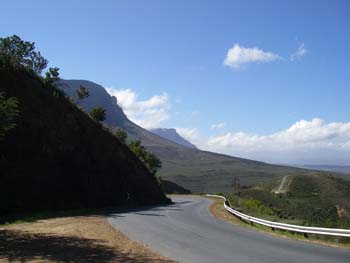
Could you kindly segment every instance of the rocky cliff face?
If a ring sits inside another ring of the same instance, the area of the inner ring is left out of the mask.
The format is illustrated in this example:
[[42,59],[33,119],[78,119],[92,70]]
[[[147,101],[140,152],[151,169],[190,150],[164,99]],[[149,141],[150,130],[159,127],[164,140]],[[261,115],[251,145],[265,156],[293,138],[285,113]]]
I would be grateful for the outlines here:
[[171,128],[157,128],[159,129],[155,129],[149,130],[153,133],[161,137],[174,142],[181,145],[188,147],[188,148],[197,149],[197,147],[193,144],[179,135],[176,130],[177,129]]

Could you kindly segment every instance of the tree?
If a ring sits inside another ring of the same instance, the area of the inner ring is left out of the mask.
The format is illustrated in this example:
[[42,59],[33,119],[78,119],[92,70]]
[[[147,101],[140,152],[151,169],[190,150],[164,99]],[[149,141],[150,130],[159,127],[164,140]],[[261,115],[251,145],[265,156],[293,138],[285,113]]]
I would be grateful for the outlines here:
[[106,118],[106,110],[99,106],[98,106],[94,108],[90,111],[89,115],[90,113],[91,118],[97,122],[101,122],[105,120]]
[[135,141],[131,141],[128,146],[129,146],[130,150],[133,151],[136,156],[142,161],[144,161],[144,155],[146,151],[144,147],[144,146],[141,145],[141,141],[139,140],[133,140]]
[[121,142],[126,143],[127,137],[128,137],[127,133],[123,130],[124,129],[118,128],[115,133],[116,136]]
[[12,129],[16,126],[16,117],[17,117],[19,113],[18,106],[18,101],[15,97],[11,97],[6,99],[2,93],[0,93],[0,140],[4,137],[7,132]]
[[33,72],[39,75],[45,67],[46,68],[48,62],[45,58],[41,56],[40,52],[35,52],[35,43],[33,42],[24,41],[16,35],[12,35],[14,36],[4,38],[0,38],[0,68],[14,68],[12,69],[24,68]]
[[149,171],[152,175],[155,175],[159,168],[161,168],[161,162],[159,158],[153,154],[146,151],[146,148],[142,145],[140,140],[138,140],[130,142],[129,147],[134,153],[145,165]]
[[151,153],[147,152],[145,158],[145,162],[148,169],[152,175],[155,175],[158,170],[162,167],[161,160],[155,155]]
[[83,100],[85,98],[90,96],[90,94],[88,90],[82,85],[80,85],[79,89],[76,90],[77,95],[79,100]]
[[47,72],[46,71],[45,77],[46,75],[45,80],[45,82],[50,85],[54,83],[54,82],[59,80],[59,68],[55,67],[56,68],[51,68],[51,66]]

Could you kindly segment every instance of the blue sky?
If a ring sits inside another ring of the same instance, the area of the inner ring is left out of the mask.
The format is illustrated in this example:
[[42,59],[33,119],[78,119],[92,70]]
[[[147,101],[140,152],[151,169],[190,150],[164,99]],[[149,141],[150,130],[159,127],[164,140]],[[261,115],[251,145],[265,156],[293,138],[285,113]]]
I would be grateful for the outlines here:
[[[142,123],[143,119],[153,117],[138,115],[134,111],[137,104],[157,114],[154,126],[182,128],[182,133],[207,149],[274,162],[315,162],[346,163],[349,159],[350,137],[346,126],[335,126],[346,131],[330,142],[349,146],[344,152],[335,147],[330,150],[339,152],[339,158],[332,159],[329,154],[319,158],[313,154],[311,159],[295,160],[290,158],[274,159],[275,151],[265,158],[247,151],[235,151],[237,136],[243,132],[251,142],[255,135],[261,143],[261,136],[268,136],[285,131],[302,120],[306,120],[308,125],[324,128],[317,133],[323,133],[333,123],[347,125],[350,121],[349,101],[350,95],[350,1],[204,1],[58,1],[53,4],[46,1],[7,1],[2,3],[2,14],[0,18],[0,37],[16,34],[26,40],[35,41],[37,47],[50,62],[50,66],[60,67],[61,77],[69,79],[86,79],[120,91],[130,108],[129,113]],[[224,65],[228,50],[238,44],[237,56],[232,58],[231,65]],[[291,62],[290,56],[299,49],[306,51]],[[261,53],[259,58],[252,59],[254,47]],[[276,55],[271,60],[266,59],[266,54]],[[215,141],[216,146],[207,146],[210,140]],[[312,122],[316,117],[324,122]],[[310,147],[304,145],[303,151]],[[332,135],[335,131],[327,131]]]

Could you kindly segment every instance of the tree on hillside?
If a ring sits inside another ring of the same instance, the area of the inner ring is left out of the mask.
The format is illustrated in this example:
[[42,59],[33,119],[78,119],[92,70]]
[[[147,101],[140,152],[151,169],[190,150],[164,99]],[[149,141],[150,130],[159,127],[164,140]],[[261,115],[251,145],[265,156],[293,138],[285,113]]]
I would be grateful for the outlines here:
[[60,79],[59,76],[59,68],[55,67],[56,68],[52,68],[50,67],[48,71],[45,74],[45,83],[49,85],[52,85],[54,82],[59,80]]
[[151,174],[155,175],[160,168],[162,167],[161,160],[155,155],[151,153],[147,152],[146,157],[145,155],[145,160],[147,167],[151,173]]
[[24,68],[33,72],[39,75],[45,67],[46,68],[48,62],[45,58],[41,56],[40,52],[35,52],[35,43],[33,42],[24,41],[16,35],[12,35],[14,36],[4,38],[0,38],[0,68],[14,68],[12,69]]
[[115,133],[116,136],[121,142],[126,143],[127,137],[128,137],[127,133],[123,130],[124,129],[118,128]]
[[161,162],[159,158],[153,154],[146,151],[146,148],[142,145],[140,140],[136,140],[131,142],[130,141],[129,147],[140,160],[145,164],[149,171],[152,175],[155,175],[159,168],[161,168]]
[[4,137],[7,132],[12,129],[16,126],[16,122],[15,120],[19,113],[18,106],[18,101],[15,97],[11,97],[6,99],[3,94],[4,93],[0,93],[0,140]]
[[76,90],[76,93],[79,100],[81,100],[85,99],[85,98],[90,96],[90,94],[88,90],[82,85],[80,85],[79,89]]
[[97,122],[101,122],[105,120],[106,118],[106,110],[99,106],[98,106],[94,108],[90,111],[89,115],[90,113],[91,118]]

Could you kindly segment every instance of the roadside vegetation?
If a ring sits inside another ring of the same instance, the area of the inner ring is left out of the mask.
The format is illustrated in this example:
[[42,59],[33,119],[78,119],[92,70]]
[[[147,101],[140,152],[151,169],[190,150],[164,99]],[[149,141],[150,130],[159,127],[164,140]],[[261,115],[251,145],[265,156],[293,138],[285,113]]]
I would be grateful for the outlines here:
[[[225,194],[230,204],[230,206],[246,214],[257,217],[277,222],[281,222],[306,226],[350,229],[350,182],[329,175],[314,173],[306,175],[288,177],[289,183],[285,183],[287,179],[274,179],[257,185],[253,187],[243,189],[238,186],[232,192]],[[340,242],[350,242],[350,238],[337,238],[326,236],[321,236],[318,238],[329,240],[337,240]],[[281,183],[284,187],[281,192]]]

